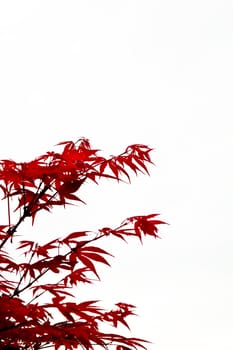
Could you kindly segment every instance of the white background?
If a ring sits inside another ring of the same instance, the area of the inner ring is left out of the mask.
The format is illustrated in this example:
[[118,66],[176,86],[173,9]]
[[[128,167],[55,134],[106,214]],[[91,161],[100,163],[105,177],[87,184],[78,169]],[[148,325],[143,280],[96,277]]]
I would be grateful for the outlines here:
[[144,245],[109,242],[109,249],[116,256],[110,269],[102,269],[102,281],[85,292],[88,299],[101,299],[107,303],[123,301],[138,305],[138,317],[131,320],[132,334],[153,341],[148,350],[233,350],[233,300],[232,251],[233,245],[232,204],[232,161],[233,25],[233,3],[229,0],[203,0],[189,1],[157,0],[151,1],[125,0],[47,1],[0,1],[0,159],[11,158],[18,160],[29,160],[51,149],[58,141],[75,140],[82,136],[89,138],[94,146],[103,150],[108,154],[119,154],[128,144],[143,143],[155,148],[153,157],[156,167],[151,168],[151,177],[142,176],[132,179],[132,185],[120,185],[104,182],[99,186],[87,185],[82,188],[82,197],[89,205],[67,210],[67,217],[61,213],[39,218],[33,232],[26,226],[30,233],[48,239],[50,234],[62,234],[74,230],[115,226],[127,216],[157,212],[171,225],[161,228],[161,241],[147,240]]

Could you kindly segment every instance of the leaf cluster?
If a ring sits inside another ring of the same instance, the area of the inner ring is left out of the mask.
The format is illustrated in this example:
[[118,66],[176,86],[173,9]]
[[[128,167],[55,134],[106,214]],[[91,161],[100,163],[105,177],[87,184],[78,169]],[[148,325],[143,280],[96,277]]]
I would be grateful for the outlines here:
[[[158,214],[142,215],[127,218],[117,228],[104,227],[95,231],[75,231],[41,245],[35,239],[15,241],[15,235],[21,224],[28,217],[32,219],[32,225],[39,211],[51,211],[53,207],[84,202],[77,194],[82,185],[91,181],[98,184],[102,177],[118,181],[130,181],[130,170],[136,173],[148,173],[147,165],[152,162],[150,156],[151,149],[147,146],[139,144],[128,146],[122,154],[108,158],[99,155],[99,150],[93,149],[87,139],[82,138],[76,142],[68,141],[58,144],[61,152],[48,152],[29,162],[19,163],[9,160],[1,160],[0,165],[0,188],[7,207],[7,222],[0,227],[0,350],[37,349],[52,347],[56,349],[63,347],[68,350],[78,349],[93,350],[97,344],[102,349],[128,350],[145,348],[145,340],[123,336],[114,332],[102,332],[103,324],[116,328],[121,324],[129,328],[127,318],[134,313],[135,306],[120,302],[115,305],[112,310],[107,310],[99,306],[99,302],[94,300],[77,303],[73,291],[80,283],[89,284],[100,278],[97,270],[98,264],[110,265],[109,259],[112,255],[94,242],[113,236],[125,240],[132,237],[138,238],[141,242],[144,236],[158,237],[158,226],[165,223],[157,218]],[[22,255],[21,262],[13,259],[11,246]],[[19,213],[16,223],[12,222],[13,213]]]

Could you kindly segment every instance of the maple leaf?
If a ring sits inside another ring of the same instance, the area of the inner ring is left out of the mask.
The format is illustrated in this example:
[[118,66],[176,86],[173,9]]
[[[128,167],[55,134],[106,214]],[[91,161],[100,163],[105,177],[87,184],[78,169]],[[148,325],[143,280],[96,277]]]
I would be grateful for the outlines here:
[[74,270],[64,278],[64,284],[66,285],[70,284],[71,286],[76,285],[81,282],[86,283],[92,283],[92,281],[86,276],[86,272],[90,271],[91,270],[87,267],[84,267]]
[[167,224],[166,222],[159,220],[155,220],[153,219],[154,217],[160,215],[158,214],[151,214],[149,215],[135,216],[127,218],[123,223],[133,223],[134,225],[134,229],[135,233],[139,238],[142,242],[142,234],[154,236],[155,238],[159,238],[158,234],[157,236],[158,231],[158,227],[156,226],[163,224]]
[[88,232],[91,232],[89,231],[76,231],[78,232],[73,232],[71,233],[63,239],[62,238],[61,243],[68,245],[70,247],[71,247],[73,243],[77,244],[77,238],[81,237],[86,236]]

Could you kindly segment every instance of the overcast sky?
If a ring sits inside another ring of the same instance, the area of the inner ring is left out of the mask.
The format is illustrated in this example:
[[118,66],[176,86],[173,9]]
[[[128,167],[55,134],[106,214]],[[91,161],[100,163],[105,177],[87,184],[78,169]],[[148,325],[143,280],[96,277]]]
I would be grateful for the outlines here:
[[124,301],[137,305],[139,317],[130,321],[133,335],[151,340],[150,350],[233,350],[233,277],[232,172],[233,16],[233,2],[225,0],[167,0],[141,1],[135,0],[31,1],[0,1],[0,116],[1,120],[0,159],[29,160],[51,149],[58,141],[75,140],[82,136],[89,138],[94,146],[103,150],[108,154],[119,154],[128,144],[143,143],[155,148],[153,159],[156,164],[151,170],[151,177],[143,176],[132,178],[132,185],[120,185],[104,182],[99,186],[87,185],[82,188],[82,197],[88,205],[67,210],[67,217],[61,213],[40,218],[33,229],[35,235],[62,234],[74,229],[90,229],[117,225],[128,216],[158,212],[171,225],[161,228],[161,241],[148,240],[144,245],[109,242],[109,248],[115,255],[111,269],[103,269],[102,282],[86,291],[86,297],[102,299],[107,305],[113,302]]

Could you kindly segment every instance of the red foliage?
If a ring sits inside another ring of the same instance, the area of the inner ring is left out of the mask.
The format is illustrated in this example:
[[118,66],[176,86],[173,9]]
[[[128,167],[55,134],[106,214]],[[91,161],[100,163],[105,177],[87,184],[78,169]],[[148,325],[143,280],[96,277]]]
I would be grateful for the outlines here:
[[[87,139],[81,139],[75,143],[71,141],[63,142],[58,145],[63,149],[59,152],[49,152],[28,163],[17,163],[12,160],[1,160],[0,165],[0,188],[7,203],[8,215],[8,223],[0,225],[0,350],[31,349],[35,350],[51,347],[58,349],[63,346],[66,350],[78,349],[93,350],[97,344],[102,349],[129,350],[141,348],[145,349],[144,340],[101,331],[103,323],[117,328],[120,323],[128,328],[127,317],[134,314],[134,306],[123,303],[117,303],[113,309],[108,311],[98,306],[99,302],[95,300],[76,303],[71,291],[75,287],[80,283],[93,283],[93,274],[99,278],[97,271],[97,263],[109,265],[108,257],[110,253],[97,246],[93,245],[93,242],[112,235],[124,240],[128,237],[134,236],[142,240],[143,236],[149,235],[158,238],[158,225],[166,223],[156,218],[157,214],[135,216],[127,219],[117,228],[104,227],[96,232],[80,231],[69,233],[65,238],[58,238],[42,245],[33,240],[16,240],[16,232],[21,224],[27,217],[31,217],[33,225],[37,213],[42,210],[50,211],[55,206],[63,206],[83,200],[77,196],[77,192],[84,182],[93,181],[97,184],[102,177],[121,181],[126,180],[130,181],[129,171],[148,173],[147,164],[151,163],[150,154],[151,149],[144,145],[130,145],[121,155],[107,159],[101,156],[98,150],[92,149]],[[21,261],[15,262],[11,255],[12,247],[21,253]],[[13,211],[19,214],[16,223],[12,223]],[[42,280],[45,275],[51,276],[49,280],[55,283],[46,283]],[[54,321],[55,315],[59,315],[59,322]],[[46,303],[42,297],[46,292]],[[12,199],[15,206],[11,211]]]

